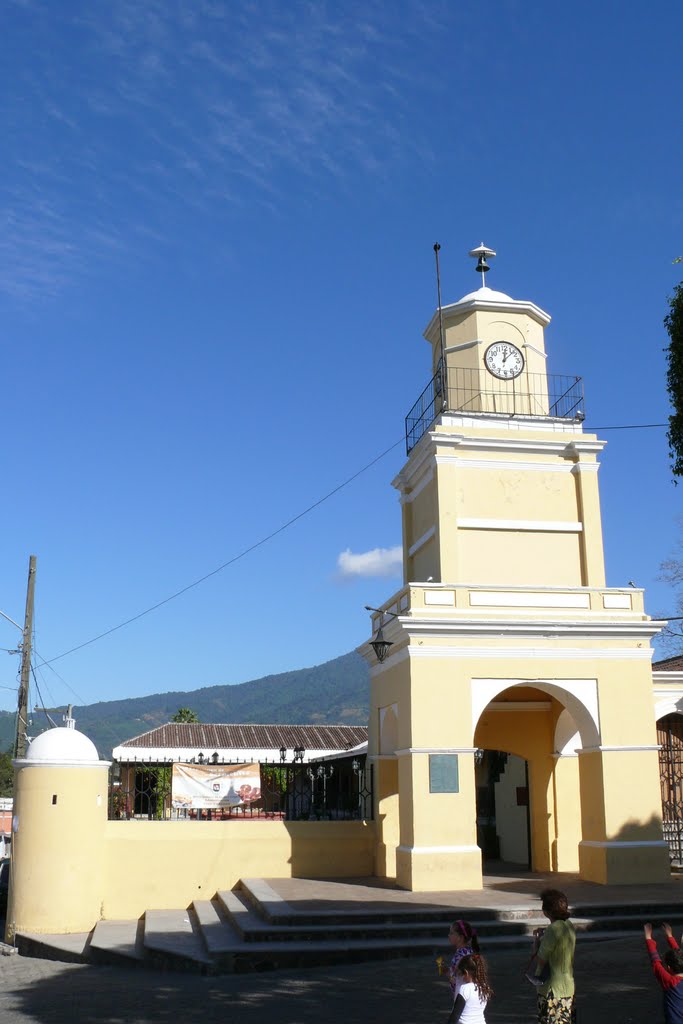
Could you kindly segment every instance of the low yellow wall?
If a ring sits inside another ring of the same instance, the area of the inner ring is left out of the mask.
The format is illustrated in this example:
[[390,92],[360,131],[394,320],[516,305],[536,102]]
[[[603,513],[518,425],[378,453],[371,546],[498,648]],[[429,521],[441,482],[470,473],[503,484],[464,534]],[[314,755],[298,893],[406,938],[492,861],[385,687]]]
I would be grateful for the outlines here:
[[103,919],[129,919],[138,917],[147,909],[170,909],[186,907],[195,899],[211,899],[218,890],[231,889],[243,877],[299,877],[322,878],[370,876],[374,873],[375,829],[372,822],[295,822],[261,821],[200,822],[110,821],[106,825],[104,848],[105,864],[102,912]]

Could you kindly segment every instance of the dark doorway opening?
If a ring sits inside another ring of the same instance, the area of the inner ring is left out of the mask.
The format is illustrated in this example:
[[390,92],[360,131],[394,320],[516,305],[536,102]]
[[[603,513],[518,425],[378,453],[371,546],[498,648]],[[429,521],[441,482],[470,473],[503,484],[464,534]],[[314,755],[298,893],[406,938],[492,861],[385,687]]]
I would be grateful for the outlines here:
[[484,863],[497,861],[517,865],[526,870],[531,870],[531,834],[528,768],[527,762],[520,757],[500,751],[478,750],[475,755],[476,800],[477,818],[477,842],[481,850]]

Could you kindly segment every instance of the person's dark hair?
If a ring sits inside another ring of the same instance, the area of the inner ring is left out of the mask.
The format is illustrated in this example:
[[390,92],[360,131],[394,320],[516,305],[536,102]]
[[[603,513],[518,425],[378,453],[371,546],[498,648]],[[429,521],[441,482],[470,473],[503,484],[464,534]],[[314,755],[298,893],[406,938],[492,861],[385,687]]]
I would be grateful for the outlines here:
[[540,897],[542,904],[542,909],[554,920],[566,920],[570,917],[567,896],[562,892],[556,889],[547,889],[541,892]]
[[664,964],[672,975],[683,974],[683,949],[670,949],[664,954],[663,961]]
[[489,1001],[493,995],[493,990],[489,981],[486,960],[479,954],[464,956],[459,962],[456,969],[458,974],[462,975],[466,973],[470,975],[479,994],[482,999]]
[[479,945],[476,930],[466,921],[459,919],[451,924],[450,931],[460,935],[475,953],[479,953]]

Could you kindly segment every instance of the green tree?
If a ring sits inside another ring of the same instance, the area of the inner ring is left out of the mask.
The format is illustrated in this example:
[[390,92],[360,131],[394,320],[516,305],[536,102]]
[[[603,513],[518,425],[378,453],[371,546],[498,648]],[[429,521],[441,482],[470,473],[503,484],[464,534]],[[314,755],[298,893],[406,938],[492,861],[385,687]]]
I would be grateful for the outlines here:
[[0,754],[0,797],[12,797],[14,794],[14,771],[12,763],[12,753],[8,751]]
[[186,707],[180,707],[170,720],[175,723],[199,723],[199,717],[195,711]]
[[674,292],[669,301],[669,311],[664,321],[670,340],[667,350],[667,388],[673,412],[669,419],[669,428],[667,434],[674,478],[683,476],[683,282],[674,288]]

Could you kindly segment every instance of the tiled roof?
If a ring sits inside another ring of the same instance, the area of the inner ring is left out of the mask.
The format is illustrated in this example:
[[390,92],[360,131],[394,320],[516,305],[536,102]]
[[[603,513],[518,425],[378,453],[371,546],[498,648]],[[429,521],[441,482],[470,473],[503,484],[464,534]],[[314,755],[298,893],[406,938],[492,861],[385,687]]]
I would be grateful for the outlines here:
[[683,671],[683,655],[676,655],[653,663],[652,666],[653,671],[673,671],[678,672]]
[[367,739],[368,731],[366,727],[337,725],[264,725],[242,724],[168,723],[124,742],[121,746],[139,748],[157,748],[268,749],[303,747],[309,750],[342,750],[351,748]]

